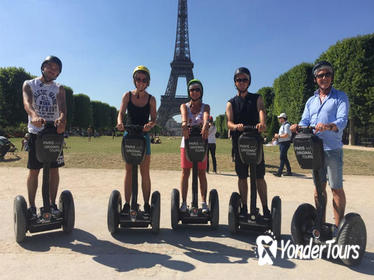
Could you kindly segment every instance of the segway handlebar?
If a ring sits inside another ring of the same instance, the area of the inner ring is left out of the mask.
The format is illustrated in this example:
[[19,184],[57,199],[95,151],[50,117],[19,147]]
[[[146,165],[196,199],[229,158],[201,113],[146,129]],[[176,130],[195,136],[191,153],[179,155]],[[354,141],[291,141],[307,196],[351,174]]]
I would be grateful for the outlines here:
[[244,126],[243,127],[243,131],[246,132],[251,132],[258,131],[258,130],[256,126],[257,125],[246,125]]
[[135,132],[139,133],[144,131],[143,130],[144,126],[140,125],[124,125],[124,129],[128,131],[129,132]]
[[315,126],[298,126],[297,128],[297,132],[309,133],[313,133],[313,131],[315,128]]
[[201,131],[201,126],[199,125],[190,125],[190,123],[187,127],[189,128],[189,135],[200,135]]
[[43,121],[42,124],[44,124],[44,128],[48,128],[55,127],[55,125],[54,121]]

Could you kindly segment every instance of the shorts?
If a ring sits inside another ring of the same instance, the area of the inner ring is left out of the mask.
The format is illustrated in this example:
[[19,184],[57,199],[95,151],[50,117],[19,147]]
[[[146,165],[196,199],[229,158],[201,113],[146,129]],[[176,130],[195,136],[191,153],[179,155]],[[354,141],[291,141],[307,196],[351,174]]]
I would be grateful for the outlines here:
[[[319,174],[321,183],[326,183],[328,179],[331,190],[332,189],[343,189],[343,149],[337,149],[333,150],[324,150],[324,160],[325,162],[324,167],[319,170]],[[317,183],[313,175],[313,180],[315,184]]]
[[[43,163],[39,162],[36,157],[36,153],[35,146],[37,135],[35,134],[31,134],[31,136],[29,140],[28,141],[28,159],[27,168],[30,169],[39,169],[43,168]],[[52,162],[50,168],[58,168],[64,166],[64,159],[63,152],[62,150],[60,154],[55,162]]]
[[[185,154],[185,148],[180,148],[181,160],[181,168],[191,168],[193,167],[193,163],[188,160]],[[202,162],[198,162],[198,170],[206,170],[207,168],[207,157],[205,157],[205,158]]]
[[[237,148],[235,146],[234,148],[235,168],[236,173],[240,180],[241,179],[245,179],[249,177],[249,165],[247,164],[243,164],[240,158],[240,156]],[[263,179],[265,175],[265,167],[264,154],[262,150],[262,160],[256,167],[256,179]]]
[[[151,143],[149,133],[144,133],[144,137],[146,141],[146,153],[144,154],[148,155],[151,155]],[[123,136],[126,136],[128,133],[129,132],[125,131]]]

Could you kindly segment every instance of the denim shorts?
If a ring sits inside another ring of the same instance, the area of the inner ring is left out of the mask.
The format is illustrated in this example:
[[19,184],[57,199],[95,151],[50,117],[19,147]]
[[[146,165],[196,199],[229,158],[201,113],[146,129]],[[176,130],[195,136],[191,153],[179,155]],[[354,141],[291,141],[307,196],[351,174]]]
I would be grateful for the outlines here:
[[[319,170],[319,174],[321,179],[321,183],[326,183],[328,179],[331,190],[332,189],[343,189],[343,149],[336,149],[334,150],[325,150],[324,152],[325,162],[324,167]],[[314,183],[316,183],[314,176],[313,177]]]

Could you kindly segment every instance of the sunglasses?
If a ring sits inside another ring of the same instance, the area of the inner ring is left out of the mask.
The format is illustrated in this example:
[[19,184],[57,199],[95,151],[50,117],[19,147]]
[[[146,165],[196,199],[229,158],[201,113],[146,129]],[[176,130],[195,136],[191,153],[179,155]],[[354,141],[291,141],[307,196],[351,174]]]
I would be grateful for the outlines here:
[[235,80],[236,82],[241,83],[241,82],[245,83],[249,81],[250,80],[246,78],[242,79],[239,78]]
[[146,83],[148,82],[148,79],[144,78],[144,79],[139,78],[135,78],[135,81],[141,83],[139,82]]
[[329,72],[325,73],[317,75],[316,74],[316,78],[321,79],[325,77],[328,78],[332,77],[332,74]]
[[195,91],[196,92],[201,92],[201,89],[199,88],[190,88],[189,91],[191,92]]

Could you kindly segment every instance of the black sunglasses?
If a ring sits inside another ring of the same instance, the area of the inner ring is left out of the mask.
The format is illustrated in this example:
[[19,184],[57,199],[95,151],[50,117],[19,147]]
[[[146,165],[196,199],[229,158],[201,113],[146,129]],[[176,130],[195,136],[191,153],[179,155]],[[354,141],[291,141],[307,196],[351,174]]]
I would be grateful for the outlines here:
[[316,74],[316,78],[323,79],[321,78],[327,77],[325,78],[329,78],[333,75],[329,72],[325,73],[317,75]]
[[189,91],[191,92],[196,91],[197,92],[201,92],[201,89],[199,88],[190,88]]
[[239,83],[243,82],[247,82],[250,80],[246,78],[242,79],[238,78],[239,79],[234,80]]
[[134,80],[137,82],[147,83],[148,81],[148,79],[144,78],[145,79],[137,78]]

